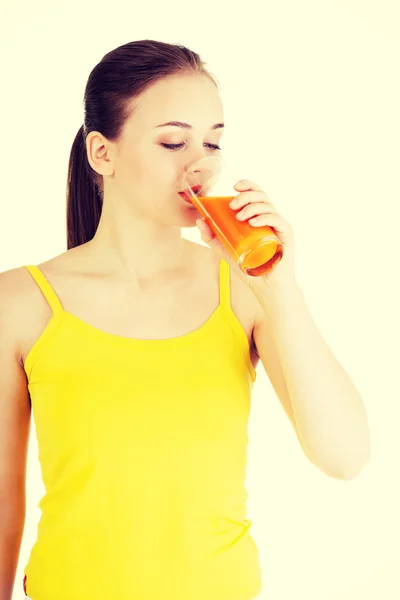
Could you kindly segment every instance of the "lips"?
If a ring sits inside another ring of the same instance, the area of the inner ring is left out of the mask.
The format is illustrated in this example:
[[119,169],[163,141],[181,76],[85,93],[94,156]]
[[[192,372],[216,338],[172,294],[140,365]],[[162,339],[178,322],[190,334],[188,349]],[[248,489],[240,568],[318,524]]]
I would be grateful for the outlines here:
[[[187,193],[183,191],[178,193],[187,203],[193,204],[192,199],[192,197]],[[196,196],[199,195],[200,189],[201,191],[201,187],[200,185],[196,185],[191,188],[192,191]]]

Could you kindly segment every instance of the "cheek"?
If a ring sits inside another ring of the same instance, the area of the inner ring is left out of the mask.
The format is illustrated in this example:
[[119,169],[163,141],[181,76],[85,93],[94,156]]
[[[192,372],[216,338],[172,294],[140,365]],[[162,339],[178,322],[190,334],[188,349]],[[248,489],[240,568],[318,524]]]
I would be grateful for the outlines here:
[[150,188],[157,191],[159,196],[162,197],[167,198],[177,193],[179,185],[179,170],[172,164],[162,164],[160,161],[149,173],[148,183]]
[[153,204],[158,206],[160,203],[165,202],[177,195],[184,170],[177,160],[172,160],[172,157],[155,155],[150,153],[136,151],[125,158],[119,170],[123,180],[123,187],[128,186],[137,198],[147,198],[149,201],[149,196],[154,198]]
[[147,191],[154,190],[157,183],[157,179],[154,175],[155,171],[154,164],[146,162],[137,158],[134,158],[125,164],[124,171],[124,177],[126,184],[140,196]]

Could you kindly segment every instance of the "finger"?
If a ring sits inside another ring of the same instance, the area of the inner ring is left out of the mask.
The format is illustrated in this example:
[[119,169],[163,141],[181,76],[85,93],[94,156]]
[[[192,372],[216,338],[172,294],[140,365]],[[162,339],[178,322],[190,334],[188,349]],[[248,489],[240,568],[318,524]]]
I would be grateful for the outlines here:
[[236,214],[236,218],[241,221],[246,220],[254,216],[268,213],[272,213],[277,214],[273,206],[268,204],[264,202],[256,202],[247,205],[241,210]]
[[269,213],[267,214],[259,215],[250,219],[249,224],[255,227],[266,226],[272,227],[281,233],[287,234],[291,229],[290,225],[278,214],[274,213]]
[[267,195],[262,191],[252,191],[248,192],[243,192],[233,198],[229,205],[232,208],[236,210],[243,207],[249,203],[256,202],[260,201],[268,204],[276,210],[274,206],[270,201]]
[[261,187],[256,183],[252,181],[247,179],[242,179],[244,180],[241,180],[235,184],[234,188],[241,191],[248,190],[261,191]]

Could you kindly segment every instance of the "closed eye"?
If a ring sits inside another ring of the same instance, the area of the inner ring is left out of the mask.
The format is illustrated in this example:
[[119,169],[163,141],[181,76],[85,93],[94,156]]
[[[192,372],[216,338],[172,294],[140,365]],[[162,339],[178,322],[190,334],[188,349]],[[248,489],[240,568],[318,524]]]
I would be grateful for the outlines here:
[[[171,144],[161,143],[161,147],[162,146],[170,150],[176,150],[184,146],[184,143],[176,144]],[[209,144],[205,143],[204,145],[208,147],[213,150],[221,150],[221,148],[217,145],[213,144]]]

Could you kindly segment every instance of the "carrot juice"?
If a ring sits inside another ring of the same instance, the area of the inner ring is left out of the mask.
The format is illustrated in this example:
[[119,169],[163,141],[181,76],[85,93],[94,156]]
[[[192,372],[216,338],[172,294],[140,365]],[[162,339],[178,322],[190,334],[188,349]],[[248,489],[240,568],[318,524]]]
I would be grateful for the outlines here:
[[203,217],[211,229],[238,264],[243,273],[253,276],[259,276],[265,274],[278,264],[283,255],[283,245],[270,226],[254,227],[246,221],[238,221],[235,214],[241,209],[235,210],[228,205],[235,196],[200,196],[189,198]]

